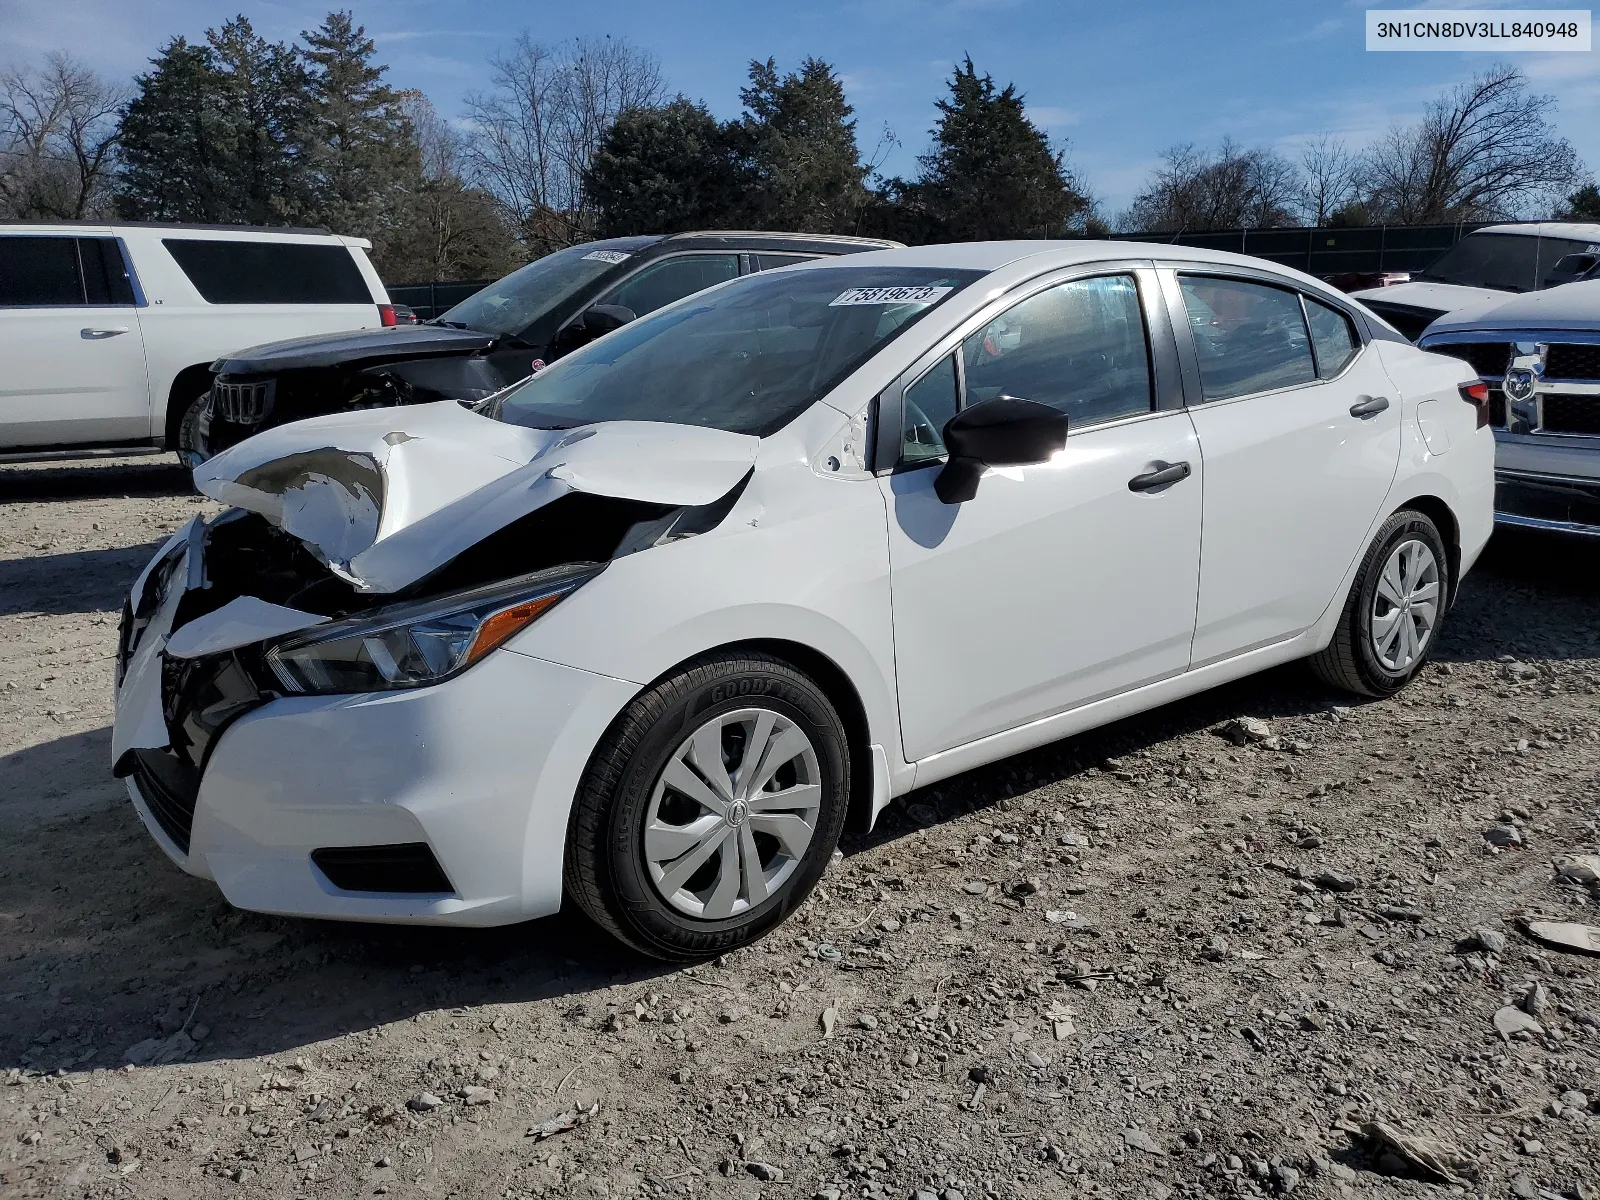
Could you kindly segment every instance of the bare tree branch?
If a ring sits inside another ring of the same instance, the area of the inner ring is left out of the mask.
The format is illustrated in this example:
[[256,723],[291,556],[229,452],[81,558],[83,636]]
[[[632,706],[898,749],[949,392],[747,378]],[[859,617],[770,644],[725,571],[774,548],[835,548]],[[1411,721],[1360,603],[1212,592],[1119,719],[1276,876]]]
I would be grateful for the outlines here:
[[584,239],[592,220],[582,180],[597,147],[621,111],[660,103],[666,96],[657,57],[619,38],[582,38],[554,47],[533,41],[524,33],[508,52],[493,59],[490,91],[469,97],[466,105],[474,128],[466,149],[467,168],[477,183],[499,199],[536,253]]
[[1503,64],[1489,69],[1431,104],[1416,126],[1394,128],[1365,156],[1370,208],[1384,220],[1407,223],[1484,219],[1524,215],[1549,203],[1581,182],[1584,169],[1570,143],[1556,136],[1547,119],[1555,100],[1529,92],[1527,78],[1518,68]]
[[0,71],[0,213],[14,217],[54,219],[80,219],[98,214],[108,202],[107,186],[116,145],[118,112],[127,92],[109,85],[69,56],[60,52],[50,55],[42,68]]

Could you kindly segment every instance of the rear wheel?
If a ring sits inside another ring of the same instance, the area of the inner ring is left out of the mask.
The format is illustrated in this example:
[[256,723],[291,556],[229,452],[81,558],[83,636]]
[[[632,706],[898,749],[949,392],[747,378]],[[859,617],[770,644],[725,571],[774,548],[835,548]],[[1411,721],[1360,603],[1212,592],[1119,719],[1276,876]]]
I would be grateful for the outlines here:
[[634,700],[596,749],[575,800],[566,847],[566,881],[570,893],[588,916],[628,945],[655,957],[683,961],[714,956],[757,939],[783,920],[808,895],[833,854],[848,806],[849,754],[843,723],[819,687],[790,664],[763,654],[728,654],[702,658]]
[[1397,693],[1420,671],[1436,641],[1449,598],[1448,556],[1435,522],[1420,512],[1404,509],[1390,517],[1378,531],[1358,571],[1331,644],[1309,660],[1314,671],[1327,683],[1364,696],[1379,697]]

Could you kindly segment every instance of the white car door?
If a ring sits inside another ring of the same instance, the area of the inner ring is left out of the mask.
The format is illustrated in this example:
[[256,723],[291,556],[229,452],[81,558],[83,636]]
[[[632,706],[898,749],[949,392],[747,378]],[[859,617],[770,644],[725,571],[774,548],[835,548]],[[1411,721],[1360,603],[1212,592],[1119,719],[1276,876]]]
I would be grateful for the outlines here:
[[1170,293],[1191,337],[1201,402],[1189,407],[1205,462],[1204,535],[1193,659],[1195,667],[1296,635],[1315,623],[1331,603],[1343,602],[1339,587],[1353,559],[1361,552],[1398,468],[1402,406],[1374,350],[1364,346],[1351,319],[1334,307],[1262,280],[1179,272]]
[[[907,387],[884,396],[884,415],[901,429],[899,467],[881,480],[887,501],[896,669],[905,758],[913,761],[1188,669],[1199,567],[1201,462],[1192,425],[1176,399],[1177,369],[1153,271],[1132,269],[1032,286],[1027,297],[979,318]],[[1070,417],[1066,447],[1045,464],[987,471],[971,501],[946,506],[933,491],[945,452],[939,432],[957,407],[1003,394],[1056,406]],[[1147,320],[1157,329],[1154,371]]]
[[0,411],[0,449],[148,442],[152,422],[144,350],[131,288],[116,241],[109,237],[81,237],[0,232]]

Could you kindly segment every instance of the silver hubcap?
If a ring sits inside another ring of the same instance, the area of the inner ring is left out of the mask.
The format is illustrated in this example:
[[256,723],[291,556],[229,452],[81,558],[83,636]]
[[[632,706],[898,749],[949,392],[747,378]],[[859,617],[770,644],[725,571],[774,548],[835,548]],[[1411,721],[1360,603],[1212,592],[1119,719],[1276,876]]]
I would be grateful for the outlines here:
[[1392,551],[1379,577],[1371,622],[1371,642],[1377,657],[1384,668],[1397,673],[1407,670],[1420,659],[1426,650],[1437,622],[1440,583],[1438,563],[1431,549],[1422,540],[1403,541]]
[[749,708],[722,714],[706,722],[677,748],[654,785],[644,827],[644,857],[656,890],[674,909],[691,917],[713,920],[735,916],[761,904],[793,875],[814,835],[821,802],[821,777],[814,748],[805,733],[786,717],[767,709]]

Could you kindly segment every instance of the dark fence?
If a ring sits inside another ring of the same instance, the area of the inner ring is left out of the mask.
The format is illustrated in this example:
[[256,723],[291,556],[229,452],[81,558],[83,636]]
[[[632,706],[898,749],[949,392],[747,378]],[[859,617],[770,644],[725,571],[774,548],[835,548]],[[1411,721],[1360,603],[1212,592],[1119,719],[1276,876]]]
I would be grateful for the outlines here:
[[[1109,235],[1119,240],[1185,245],[1248,254],[1323,277],[1350,272],[1422,270],[1466,235],[1487,222],[1429,225],[1390,225],[1363,227],[1232,230],[1178,233],[1146,232]],[[422,321],[436,317],[489,284],[491,280],[440,283],[407,283],[387,285],[391,301],[411,307]]]
[[415,311],[419,320],[432,319],[488,285],[492,280],[459,282],[395,284],[386,285],[389,296],[393,303],[407,306]]
[[1389,225],[1365,227],[1234,230],[1179,233],[1149,232],[1111,235],[1118,239],[1184,245],[1253,255],[1321,277],[1351,272],[1423,270],[1466,234],[1482,227],[1486,222],[1440,225]]

